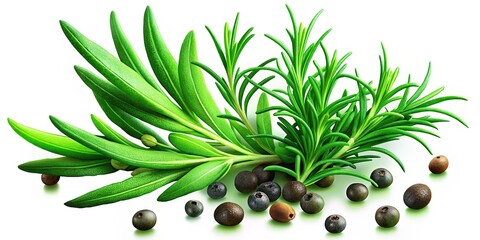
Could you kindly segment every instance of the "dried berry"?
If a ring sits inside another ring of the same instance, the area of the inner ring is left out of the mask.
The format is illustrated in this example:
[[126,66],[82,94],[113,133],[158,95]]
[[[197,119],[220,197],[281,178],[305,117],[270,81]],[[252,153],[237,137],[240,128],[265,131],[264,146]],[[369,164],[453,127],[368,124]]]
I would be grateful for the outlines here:
[[218,199],[222,198],[226,195],[227,191],[227,187],[221,182],[214,182],[207,187],[207,192],[208,196],[214,199]]
[[143,231],[148,230],[154,227],[157,219],[155,214],[153,211],[144,209],[139,211],[135,213],[132,219],[132,223],[136,229]]
[[256,192],[255,192],[248,197],[248,206],[254,211],[263,211],[267,209],[269,205],[270,201],[268,197],[265,193],[258,191]]
[[315,183],[318,186],[324,188],[326,188],[332,185],[335,179],[335,176],[334,175],[330,175],[326,177],[321,179]]
[[245,193],[249,193],[255,191],[258,185],[258,179],[256,175],[253,172],[249,171],[240,171],[236,176],[234,182],[235,188],[240,192]]
[[339,233],[343,231],[346,227],[346,221],[344,217],[340,215],[336,214],[328,216],[325,222],[325,227],[328,232],[333,233]]
[[354,183],[350,185],[349,185],[346,191],[346,194],[349,200],[356,202],[365,200],[368,196],[369,192],[367,187],[364,184],[360,183]]
[[386,205],[379,208],[377,210],[375,214],[375,219],[378,225],[382,227],[387,228],[393,227],[398,223],[400,218],[400,214],[398,210],[395,207]]
[[442,155],[440,155],[435,157],[430,161],[429,165],[429,169],[432,173],[437,174],[439,174],[445,172],[448,167],[449,163],[448,158]]
[[50,175],[46,174],[42,174],[41,177],[41,181],[46,185],[53,185],[57,184],[60,178],[60,176]]
[[319,194],[315,193],[307,193],[301,198],[300,203],[300,205],[302,209],[305,213],[312,214],[318,213],[319,212],[323,209],[324,205],[324,200]]
[[253,169],[252,172],[256,175],[258,180],[258,184],[260,184],[266,182],[273,181],[273,180],[275,176],[275,172],[273,171],[265,171],[264,168],[265,166],[263,165],[259,165]]
[[265,182],[261,184],[257,187],[257,191],[260,191],[265,193],[268,197],[271,203],[277,200],[281,195],[281,188],[279,184],[275,182],[269,181],[270,182]]
[[378,186],[378,188],[385,188],[391,185],[393,181],[393,177],[392,175],[387,169],[383,168],[377,168],[371,173],[370,177]]
[[269,213],[272,219],[279,222],[288,222],[294,219],[296,215],[295,210],[289,205],[283,202],[277,202],[273,204],[272,204],[269,210]]
[[202,203],[200,201],[194,200],[189,200],[185,205],[185,211],[188,216],[192,217],[196,217],[200,216],[203,212],[204,208]]
[[217,207],[214,212],[214,218],[217,222],[218,223],[225,226],[232,226],[237,225],[243,220],[244,216],[244,212],[242,208],[242,207],[235,203],[231,202],[224,202]]
[[306,189],[305,185],[301,182],[297,181],[289,181],[284,187],[282,193],[284,199],[290,202],[298,202],[306,193]]
[[404,202],[409,208],[414,209],[419,209],[423,208],[428,205],[431,199],[432,195],[430,188],[427,185],[419,183],[411,186],[406,190],[403,196],[403,200]]

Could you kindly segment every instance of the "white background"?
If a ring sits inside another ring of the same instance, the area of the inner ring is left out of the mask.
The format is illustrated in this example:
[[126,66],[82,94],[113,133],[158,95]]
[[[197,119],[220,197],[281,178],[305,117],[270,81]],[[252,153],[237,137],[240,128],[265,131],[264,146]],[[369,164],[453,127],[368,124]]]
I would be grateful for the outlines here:
[[[0,141],[2,171],[0,175],[1,197],[0,210],[2,222],[0,226],[0,239],[190,239],[202,237],[202,239],[293,239],[307,237],[313,239],[414,239],[439,237],[446,239],[461,236],[478,236],[475,226],[479,214],[477,197],[479,161],[478,157],[479,115],[478,72],[480,49],[479,26],[480,18],[474,1],[404,1],[263,1],[84,1],[1,1],[0,6]],[[444,154],[451,160],[447,174],[432,176],[427,169],[428,163],[433,156],[411,139],[404,139],[386,146],[402,159],[406,168],[405,174],[387,157],[359,167],[358,171],[368,175],[375,167],[387,167],[394,175],[394,183],[390,188],[380,191],[373,189],[365,202],[354,204],[345,199],[345,190],[349,183],[360,180],[349,177],[338,177],[332,188],[322,189],[313,186],[308,190],[320,193],[327,203],[321,214],[310,216],[302,213],[299,205],[294,205],[298,216],[289,224],[278,224],[269,219],[268,212],[254,213],[247,208],[245,196],[236,192],[232,186],[233,174],[223,179],[230,188],[226,200],[239,202],[246,211],[245,219],[239,226],[231,228],[220,227],[213,219],[213,210],[221,201],[210,200],[202,191],[165,203],[155,201],[161,190],[133,200],[87,209],[67,208],[63,203],[90,190],[129,177],[125,172],[101,177],[63,178],[55,188],[45,188],[41,182],[39,175],[22,172],[16,166],[26,161],[55,156],[31,145],[16,135],[7,124],[7,116],[21,123],[50,132],[59,132],[49,123],[48,116],[53,115],[90,131],[95,132],[89,116],[92,112],[105,119],[89,90],[74,73],[73,65],[88,66],[63,35],[57,20],[64,19],[107,50],[114,50],[109,31],[109,12],[115,11],[127,35],[142,57],[146,61],[142,43],[142,27],[143,13],[147,4],[152,7],[162,34],[172,53],[176,56],[183,38],[189,29],[196,32],[200,59],[220,71],[220,64],[204,26],[209,25],[220,36],[225,21],[232,22],[237,12],[241,13],[240,25],[242,30],[254,25],[256,37],[245,51],[242,63],[258,63],[267,57],[278,56],[279,49],[263,37],[266,32],[286,40],[285,28],[290,28],[285,2],[291,6],[298,21],[308,22],[318,10],[325,9],[315,28],[315,37],[328,28],[334,28],[325,42],[329,50],[338,49],[341,55],[352,50],[353,54],[349,59],[349,72],[356,66],[364,78],[376,81],[378,73],[378,56],[381,52],[381,42],[386,46],[391,66],[400,66],[401,72],[398,82],[406,81],[406,76],[411,72],[413,81],[422,81],[429,61],[434,66],[428,91],[445,85],[445,94],[465,96],[469,101],[443,104],[442,108],[455,112],[469,124],[469,129],[454,121],[438,125],[441,138],[424,137],[431,147],[433,155]],[[430,206],[420,211],[408,211],[402,200],[404,189],[418,181],[431,186],[433,196]],[[401,213],[401,220],[395,228],[385,230],[378,227],[374,220],[374,211],[383,204],[395,205]],[[136,231],[131,224],[131,217],[136,211],[145,208],[155,211],[159,219],[154,229],[145,233]],[[334,235],[327,233],[323,225],[325,218],[332,213],[342,214],[347,220],[347,228],[342,234]],[[188,199],[201,200],[205,206],[204,214],[196,219],[187,218],[182,207]]]

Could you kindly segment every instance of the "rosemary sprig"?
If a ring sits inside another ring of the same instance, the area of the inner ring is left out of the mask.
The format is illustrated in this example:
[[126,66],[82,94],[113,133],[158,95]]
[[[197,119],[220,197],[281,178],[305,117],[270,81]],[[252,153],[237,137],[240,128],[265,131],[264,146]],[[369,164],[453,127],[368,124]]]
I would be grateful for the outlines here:
[[[382,46],[383,54],[380,58],[380,74],[377,87],[373,87],[356,74],[345,73],[347,59],[350,53],[339,58],[336,51],[330,56],[323,42],[330,29],[310,44],[309,39],[315,23],[322,11],[316,14],[307,27],[301,23],[297,24],[292,11],[287,6],[292,22],[292,30],[287,30],[291,47],[271,35],[265,35],[282,49],[281,58],[285,70],[278,64],[274,67],[267,66],[251,69],[253,71],[261,70],[271,72],[286,82],[287,90],[272,90],[260,86],[256,81],[250,80],[250,82],[266,93],[280,101],[283,105],[269,107],[279,119],[279,125],[287,135],[281,147],[284,152],[291,152],[290,157],[295,156],[294,165],[291,169],[284,166],[270,166],[266,169],[281,171],[291,175],[308,186],[327,176],[343,174],[356,176],[374,183],[371,179],[345,167],[354,168],[357,163],[369,161],[380,156],[371,152],[387,155],[393,159],[403,168],[401,160],[392,152],[377,145],[395,140],[403,136],[412,138],[421,144],[429,151],[428,145],[416,133],[422,133],[439,137],[428,128],[436,129],[435,123],[449,121],[441,118],[434,118],[426,114],[432,112],[454,119],[467,126],[460,118],[448,111],[432,107],[444,101],[467,99],[457,96],[447,96],[437,97],[444,88],[440,88],[428,94],[423,95],[430,76],[430,64],[424,81],[419,85],[410,82],[410,76],[407,83],[394,87],[400,68],[391,69],[387,64],[386,49]],[[336,83],[340,80],[349,80],[357,86],[358,92],[353,94],[344,93],[340,99],[332,100],[331,98],[336,89]],[[317,51],[324,55],[324,64],[313,59]],[[409,96],[410,90],[415,90],[413,95]]]
[[[352,169],[358,164],[386,155],[392,158],[403,168],[402,161],[392,152],[378,145],[406,136],[412,138],[429,150],[427,143],[416,134],[421,133],[435,136],[436,123],[449,121],[441,117],[452,118],[467,126],[459,117],[435,105],[452,100],[467,100],[458,96],[440,96],[443,87],[425,94],[431,71],[430,65],[425,78],[419,85],[411,81],[395,86],[399,70],[388,67],[385,47],[380,58],[380,75],[376,86],[363,80],[356,71],[352,74],[346,72],[346,61],[350,53],[339,57],[336,51],[331,56],[323,42],[330,30],[325,32],[313,42],[308,41],[321,11],[316,14],[307,26],[296,22],[292,10],[287,6],[293,28],[287,31],[290,41],[290,46],[270,35],[265,35],[282,49],[281,57],[258,61],[259,65],[242,68],[237,65],[241,53],[254,36],[252,28],[239,35],[239,14],[231,28],[225,23],[222,44],[211,29],[207,29],[224,68],[225,74],[219,74],[198,59],[194,31],[187,34],[181,47],[178,61],[174,58],[160,34],[151,9],[147,7],[144,17],[144,41],[149,62],[154,74],[151,75],[128,40],[113,11],[110,18],[111,31],[118,57],[114,56],[64,21],[60,22],[61,28],[74,47],[96,70],[98,74],[78,66],[74,67],[81,80],[89,87],[108,119],[134,139],[130,140],[96,115],[91,115],[91,120],[101,135],[96,135],[51,116],[52,124],[65,135],[49,133],[26,126],[9,119],[9,123],[15,132],[34,145],[62,156],[57,158],[35,160],[19,165],[20,169],[28,172],[52,174],[62,176],[87,176],[113,173],[119,170],[132,171],[132,177],[92,191],[65,203],[72,207],[89,207],[116,202],[140,196],[173,182],[157,199],[167,201],[201,189],[226,175],[232,168],[252,164],[270,164],[266,169],[286,173],[309,185],[326,176],[346,174],[372,181]],[[211,76],[229,108],[220,110],[205,82],[204,72]],[[337,91],[336,84],[339,80],[348,81],[358,89],[353,93],[344,92],[337,100],[332,97]],[[287,85],[284,89],[270,89],[266,83],[280,79]],[[248,116],[248,111],[256,94],[259,94],[254,116]],[[274,118],[283,135],[273,134],[272,126]],[[162,129],[169,134],[165,139],[153,127]],[[270,98],[277,100],[280,104],[270,105]],[[323,61],[314,60],[319,54],[323,54]],[[430,112],[442,116],[431,117]]]

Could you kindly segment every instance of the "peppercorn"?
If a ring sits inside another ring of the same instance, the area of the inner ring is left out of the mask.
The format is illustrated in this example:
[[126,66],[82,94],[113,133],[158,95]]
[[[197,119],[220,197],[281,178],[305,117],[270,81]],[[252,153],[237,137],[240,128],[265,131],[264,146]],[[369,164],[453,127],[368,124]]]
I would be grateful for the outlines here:
[[157,218],[154,212],[150,210],[145,209],[139,211],[135,213],[132,219],[132,223],[136,229],[143,231],[148,230],[154,227],[156,223]]
[[273,204],[272,204],[269,210],[269,213],[272,219],[278,222],[288,222],[294,219],[296,215],[295,211],[291,206],[286,203],[282,202],[277,202]]
[[404,192],[403,199],[404,202],[409,208],[414,209],[419,209],[423,208],[428,205],[431,199],[432,195],[430,188],[427,185],[420,183],[411,186]]
[[234,182],[235,188],[240,192],[245,193],[249,193],[255,191],[258,185],[258,179],[256,175],[253,172],[249,171],[240,171],[236,176]]
[[237,225],[243,220],[244,216],[244,212],[242,208],[242,207],[235,203],[231,202],[224,202],[217,207],[214,212],[214,218],[217,222],[218,223],[225,226],[232,226]]
[[392,206],[387,205],[379,208],[377,210],[375,214],[375,219],[378,225],[382,227],[387,228],[393,227],[398,223],[400,218],[400,214],[398,210],[396,208]]
[[42,174],[41,176],[41,180],[44,184],[49,186],[57,184],[60,178],[60,176],[51,175],[47,174]]
[[266,182],[273,181],[273,180],[275,176],[275,172],[273,171],[264,171],[265,165],[257,165],[252,171],[257,177],[258,181],[258,185],[259,184]]
[[298,202],[306,193],[306,189],[305,185],[301,182],[297,181],[289,181],[284,187],[282,193],[284,199],[290,202]]
[[435,157],[430,161],[429,166],[429,170],[434,174],[440,174],[444,172],[445,172],[448,167],[449,163],[448,158],[442,155],[440,155]]

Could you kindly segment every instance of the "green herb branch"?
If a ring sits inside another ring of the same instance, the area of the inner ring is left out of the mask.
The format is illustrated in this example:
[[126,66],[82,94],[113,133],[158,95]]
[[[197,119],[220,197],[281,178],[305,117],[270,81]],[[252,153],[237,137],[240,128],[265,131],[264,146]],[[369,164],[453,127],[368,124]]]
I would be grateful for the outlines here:
[[[49,119],[63,135],[41,131],[8,119],[8,123],[16,133],[30,143],[60,156],[56,158],[34,160],[18,165],[22,171],[72,177],[108,174],[121,170],[131,172],[131,177],[90,192],[64,203],[72,207],[91,207],[129,199],[149,193],[171,183],[158,197],[158,201],[168,201],[201,189],[222,178],[234,167],[265,164],[267,170],[287,173],[308,186],[329,175],[350,175],[374,182],[369,178],[355,171],[356,164],[379,158],[381,154],[391,157],[403,168],[403,164],[395,154],[379,145],[405,136],[412,138],[429,150],[428,145],[416,134],[421,133],[435,136],[436,124],[449,120],[428,115],[432,113],[454,119],[467,126],[459,117],[435,106],[446,101],[467,99],[456,96],[440,96],[443,87],[424,95],[430,76],[430,65],[424,81],[419,85],[409,81],[398,86],[394,85],[400,69],[388,67],[385,48],[380,59],[380,73],[377,86],[363,80],[358,73],[346,73],[346,61],[350,53],[340,57],[336,51],[331,56],[323,42],[330,29],[310,44],[309,38],[321,13],[317,13],[307,26],[296,22],[292,10],[287,7],[294,28],[287,31],[290,41],[290,47],[273,36],[265,35],[283,50],[280,57],[260,60],[258,65],[241,68],[237,64],[242,52],[253,38],[253,27],[239,35],[239,14],[231,29],[226,22],[223,34],[223,46],[212,30],[206,26],[226,73],[219,74],[198,59],[194,31],[188,32],[181,46],[177,62],[163,40],[151,10],[148,6],[144,15],[144,44],[153,76],[143,63],[127,38],[113,12],[110,17],[110,26],[117,57],[86,37],[68,23],[61,21],[60,26],[73,46],[99,74],[78,66],[73,67],[79,77],[90,89],[107,118],[124,132],[119,132],[98,116],[92,114],[90,119],[101,135],[93,134],[53,116]],[[203,73],[210,75],[230,109],[220,110],[205,81]],[[345,89],[339,98],[333,99],[338,90],[335,85],[339,80],[350,81],[358,90],[350,94]],[[270,89],[267,83],[279,80],[286,84],[286,88]],[[256,93],[258,97],[254,117],[247,114]],[[280,135],[273,133],[273,122],[284,132]],[[158,133],[156,128],[167,131],[167,138]],[[277,100],[279,104],[270,104],[268,98]],[[323,54],[323,63],[315,58]]]
[[[330,30],[327,31],[315,41],[309,44],[309,38],[321,11],[316,14],[307,27],[301,23],[297,24],[292,11],[287,6],[292,22],[293,30],[287,30],[291,47],[272,36],[266,36],[282,49],[281,58],[284,68],[279,64],[275,67],[260,67],[252,69],[272,72],[287,83],[287,90],[277,89],[273,90],[262,87],[251,79],[251,84],[256,84],[261,90],[280,101],[284,106],[273,106],[269,108],[279,119],[279,125],[286,134],[285,139],[280,147],[289,152],[295,165],[291,168],[282,166],[270,166],[265,169],[284,172],[309,185],[327,176],[343,174],[359,177],[374,183],[371,179],[345,167],[355,168],[356,164],[381,157],[371,152],[387,155],[393,159],[404,169],[401,160],[392,152],[377,145],[396,140],[403,136],[412,138],[421,144],[429,151],[428,145],[416,133],[423,133],[438,137],[430,128],[436,129],[435,123],[448,121],[441,118],[433,118],[425,114],[432,112],[454,119],[467,126],[461,119],[452,113],[432,106],[445,101],[467,99],[456,96],[448,96],[436,97],[442,92],[443,87],[423,96],[430,76],[430,65],[424,80],[420,86],[409,81],[394,88],[399,71],[398,67],[393,70],[388,66],[385,49],[382,44],[383,54],[380,58],[380,73],[378,84],[375,88],[360,78],[357,73],[353,75],[344,72],[347,66],[345,62],[350,55],[349,53],[339,58],[336,51],[330,56],[323,42]],[[350,95],[345,91],[341,98],[333,101],[330,99],[335,90],[336,83],[341,79],[349,80],[357,86],[358,92]],[[323,55],[325,61],[323,65],[312,58],[320,51]],[[409,91],[415,89],[414,95],[410,96]],[[314,69],[313,74],[309,75],[309,69]]]

